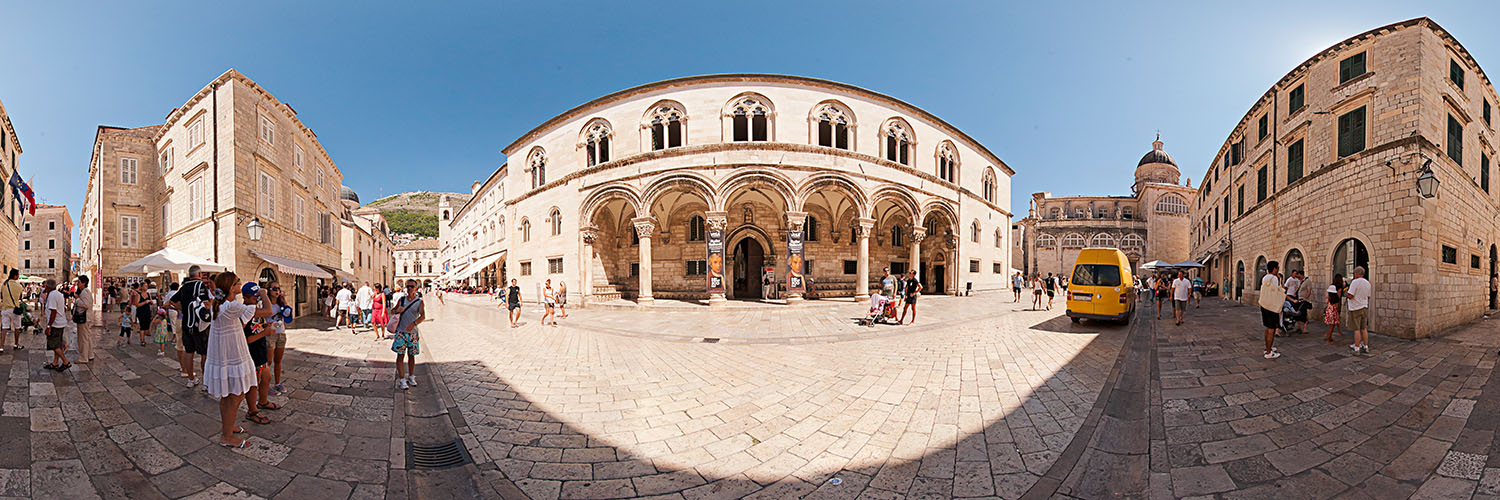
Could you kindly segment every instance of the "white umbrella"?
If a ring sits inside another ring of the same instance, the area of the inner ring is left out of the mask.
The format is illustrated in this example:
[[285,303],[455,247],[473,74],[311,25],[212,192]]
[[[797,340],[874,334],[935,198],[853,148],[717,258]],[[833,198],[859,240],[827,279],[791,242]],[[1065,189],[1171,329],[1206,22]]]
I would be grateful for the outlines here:
[[1143,269],[1152,269],[1172,267],[1172,265],[1166,262],[1159,260],[1155,260],[1142,264],[1140,267]]
[[1171,265],[1172,267],[1187,268],[1200,268],[1205,267],[1201,264],[1190,260]]
[[119,272],[128,274],[147,273],[162,271],[184,271],[194,265],[199,266],[202,270],[214,272],[227,270],[225,266],[183,252],[168,248],[155,252],[127,265],[120,268]]

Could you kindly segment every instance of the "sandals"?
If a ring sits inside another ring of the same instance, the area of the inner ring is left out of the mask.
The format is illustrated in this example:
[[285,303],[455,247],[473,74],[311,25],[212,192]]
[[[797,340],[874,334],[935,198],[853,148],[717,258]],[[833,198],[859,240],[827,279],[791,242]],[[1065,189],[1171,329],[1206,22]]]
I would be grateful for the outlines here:
[[259,409],[272,410],[278,410],[282,407],[273,402],[269,402],[262,404],[258,403],[257,406]]
[[221,441],[219,442],[220,446],[228,448],[233,448],[237,449],[244,448],[248,446],[248,440],[243,439],[236,443],[232,444]]
[[272,423],[271,419],[261,414],[258,412],[246,414],[246,420],[260,425],[266,425]]
[[58,365],[57,365],[53,363],[48,363],[43,365],[43,369],[44,368],[51,370],[58,370]]
[[248,430],[242,427],[236,427],[233,431],[232,429],[232,434],[243,434],[248,432]]

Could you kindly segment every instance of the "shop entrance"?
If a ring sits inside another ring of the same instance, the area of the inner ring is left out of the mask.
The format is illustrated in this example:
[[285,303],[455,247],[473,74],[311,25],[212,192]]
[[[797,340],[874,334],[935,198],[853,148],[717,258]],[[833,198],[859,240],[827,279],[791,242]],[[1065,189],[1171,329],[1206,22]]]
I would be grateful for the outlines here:
[[745,238],[735,245],[733,252],[734,264],[733,272],[734,282],[734,297],[740,299],[762,299],[762,276],[764,264],[764,250],[760,243],[752,238]]

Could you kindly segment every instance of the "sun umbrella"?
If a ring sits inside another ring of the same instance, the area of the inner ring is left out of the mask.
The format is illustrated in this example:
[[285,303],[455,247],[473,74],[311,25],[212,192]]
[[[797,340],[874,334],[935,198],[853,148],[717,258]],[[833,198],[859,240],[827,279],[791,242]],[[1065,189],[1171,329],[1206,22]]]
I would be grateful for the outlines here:
[[1172,265],[1166,262],[1159,260],[1153,260],[1139,266],[1143,269],[1154,269],[1172,267]]
[[127,274],[146,273],[161,271],[184,271],[195,265],[206,271],[217,272],[226,270],[226,267],[208,260],[169,248],[158,251],[120,268],[119,272]]
[[1171,265],[1172,267],[1187,268],[1200,268],[1205,267],[1201,264],[1190,260]]

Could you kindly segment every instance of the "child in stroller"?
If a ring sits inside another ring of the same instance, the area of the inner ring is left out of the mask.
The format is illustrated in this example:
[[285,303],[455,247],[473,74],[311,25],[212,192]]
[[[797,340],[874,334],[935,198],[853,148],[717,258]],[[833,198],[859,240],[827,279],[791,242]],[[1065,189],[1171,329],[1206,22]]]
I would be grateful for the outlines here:
[[879,292],[871,293],[870,300],[871,305],[867,317],[861,320],[861,324],[868,326],[872,326],[877,323],[882,323],[895,322],[897,317],[898,307],[898,301],[886,297]]
[[1311,307],[1310,303],[1304,300],[1296,300],[1289,298],[1284,299],[1280,323],[1280,335],[1284,336],[1288,336],[1294,333],[1307,333],[1304,331],[1298,332],[1299,328],[1298,326],[1299,322],[1306,323],[1308,316],[1308,311]]

